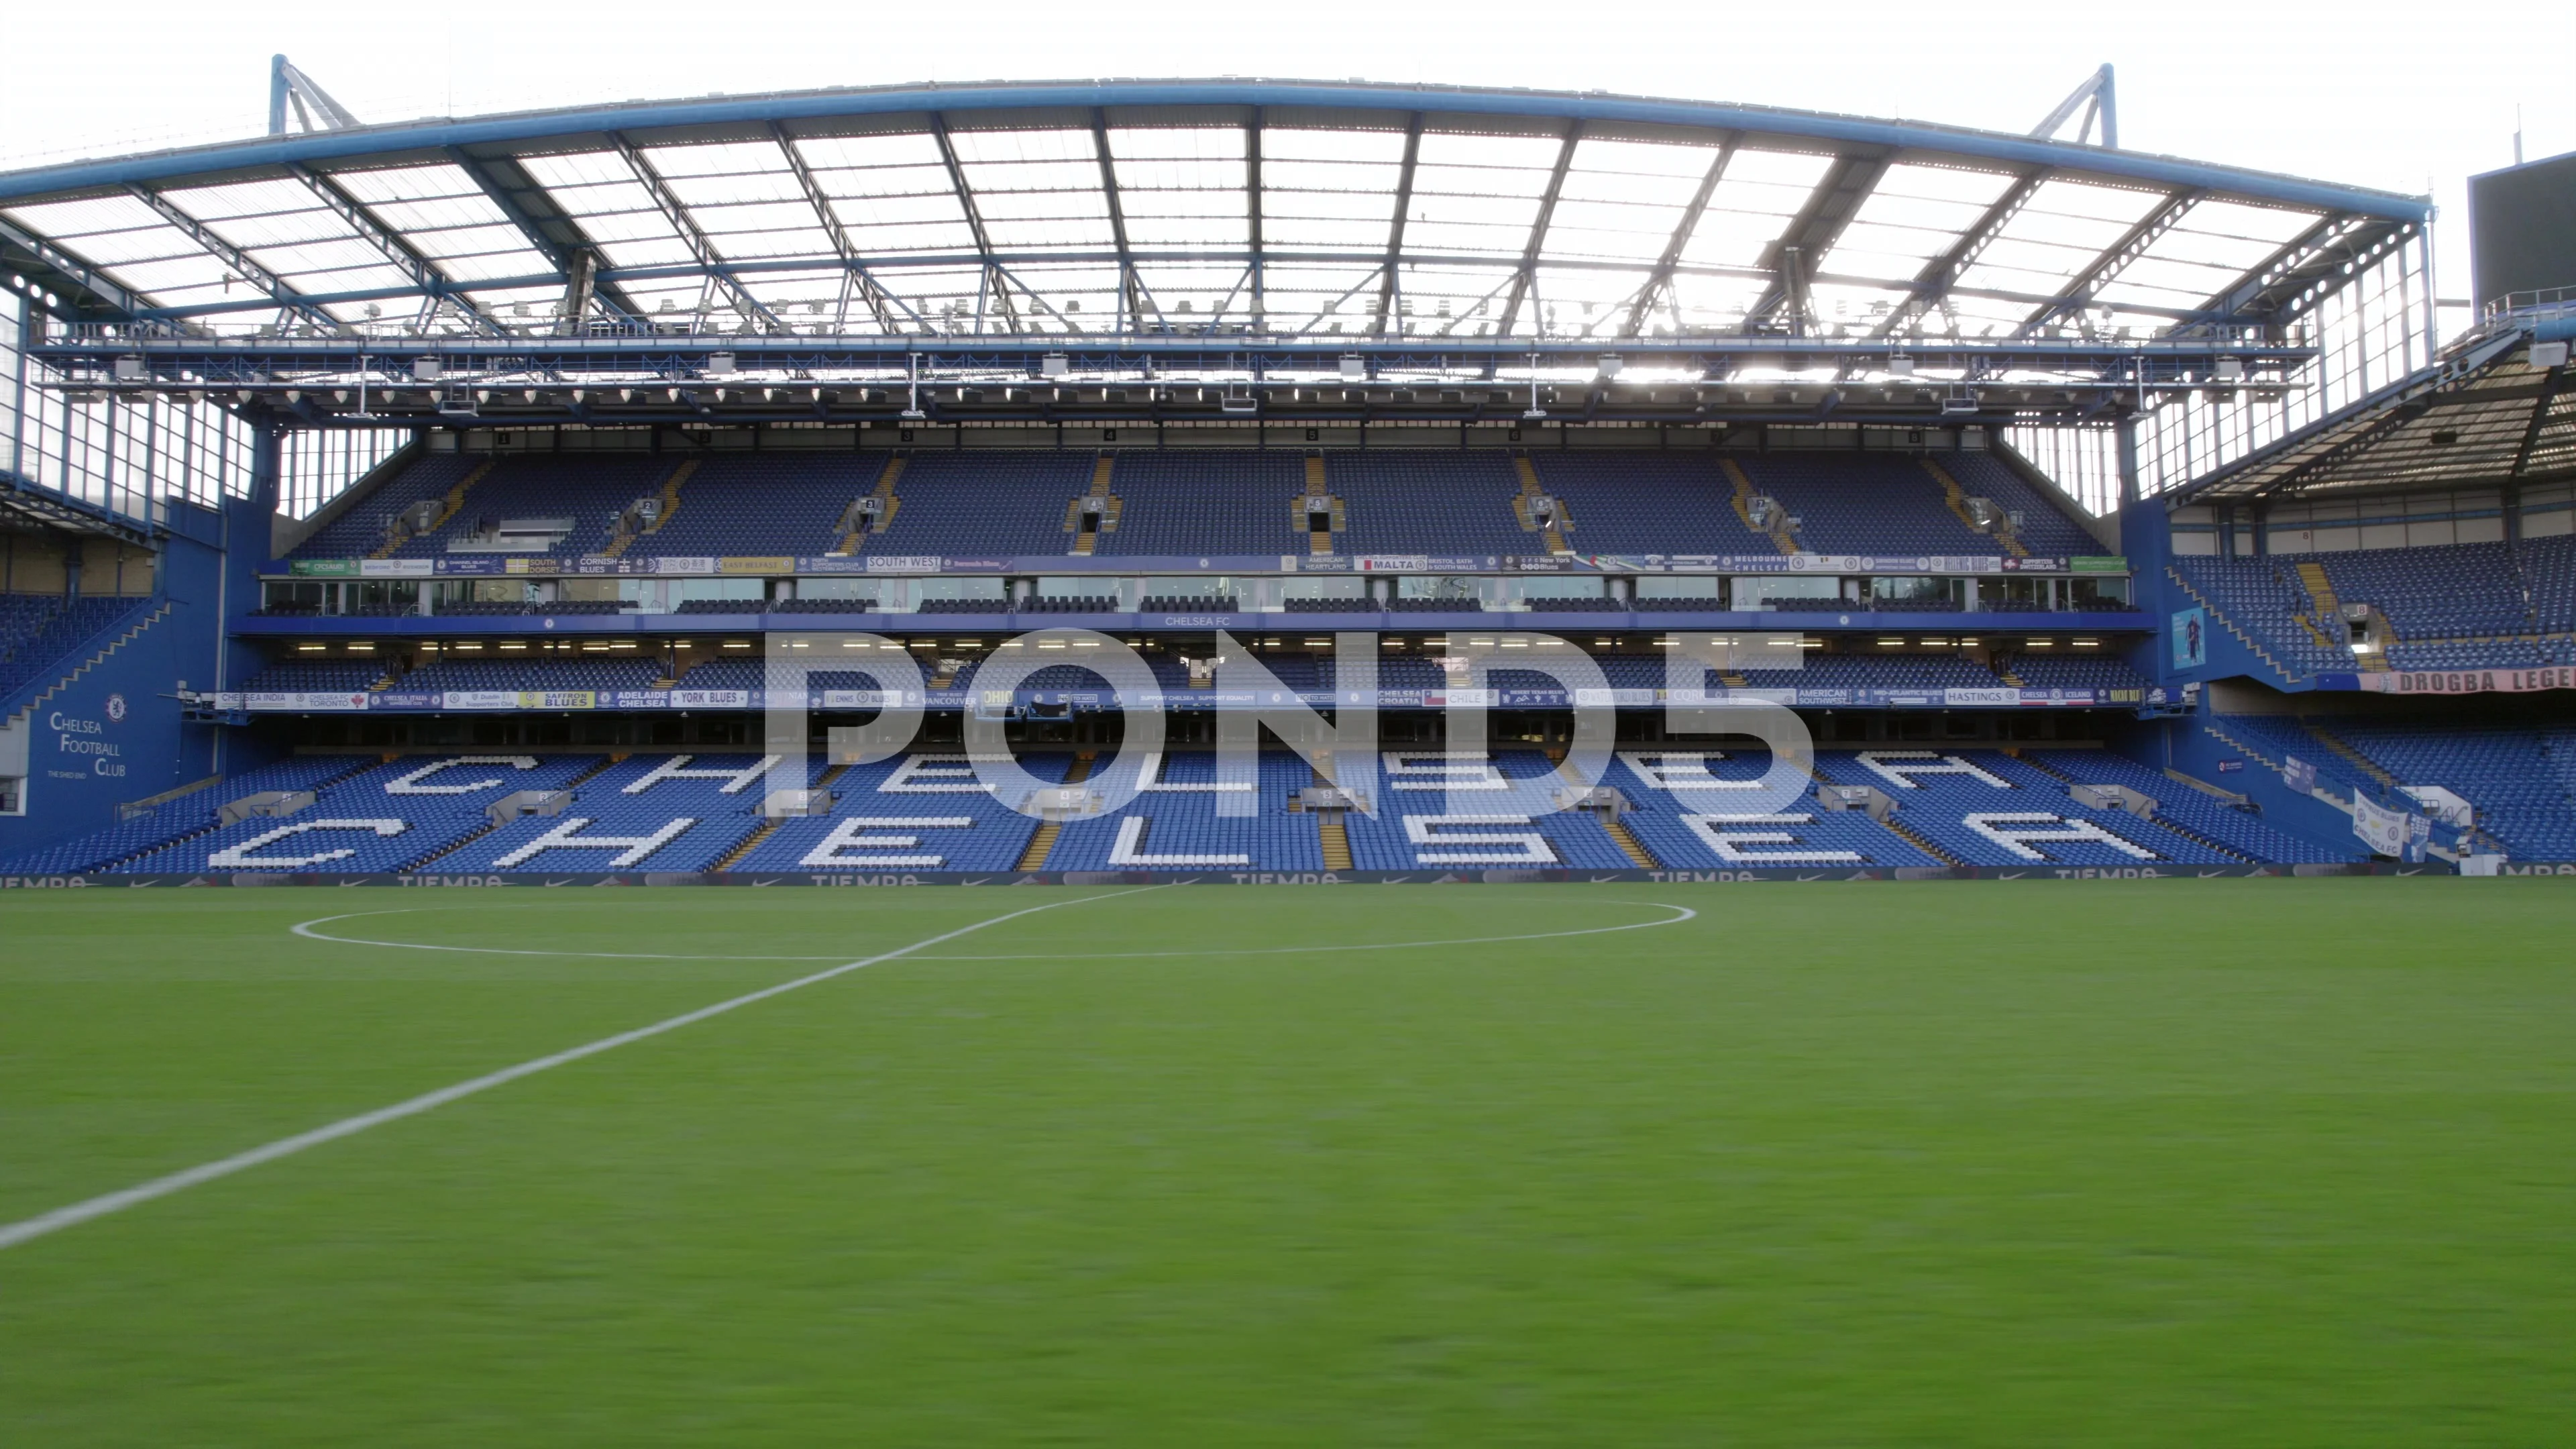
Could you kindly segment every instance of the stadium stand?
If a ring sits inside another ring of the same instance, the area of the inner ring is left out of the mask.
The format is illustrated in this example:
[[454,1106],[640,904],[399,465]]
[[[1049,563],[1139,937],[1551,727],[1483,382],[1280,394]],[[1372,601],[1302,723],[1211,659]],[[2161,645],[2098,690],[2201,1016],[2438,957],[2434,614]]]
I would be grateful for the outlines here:
[[1274,554],[1306,551],[1307,539],[1292,507],[1304,488],[1303,459],[1294,453],[1239,450],[1172,450],[1117,454],[1110,486],[1123,505],[1116,531],[1103,535],[1097,551],[1103,555]]
[[324,523],[289,554],[294,559],[364,558],[375,554],[386,542],[397,518],[417,503],[442,499],[487,460],[457,453],[430,453],[418,457],[375,489],[356,495],[346,509]]
[[[1537,555],[1547,551],[1538,536],[1522,529],[1510,505],[1521,486],[1511,458],[1500,454],[1388,451],[1327,454],[1324,468],[1334,495],[1345,500],[1348,515],[1344,547],[1356,554],[1416,554],[1451,557]],[[1279,506],[1284,520],[1289,505],[1284,495]]]
[[71,656],[91,639],[150,607],[150,600],[121,597],[84,597],[70,600],[26,595],[0,595],[0,660],[0,697],[12,693],[20,687],[58,674],[73,661]]
[[1218,815],[1221,792],[1213,753],[1172,753],[1109,766],[1095,776],[1104,790],[1142,787],[1132,803],[1117,814],[1067,821],[1046,860],[1050,870],[1204,870],[1234,868],[1313,871],[1324,868],[1315,818],[1287,812],[1288,799],[1313,780],[1311,769],[1294,754],[1272,753],[1261,756],[1252,793],[1257,813],[1247,818]]
[[1997,660],[1996,672],[2027,687],[2042,689],[2146,690],[2152,682],[2122,659],[2098,654],[2063,654],[2023,651]]
[[425,865],[495,826],[488,808],[511,793],[562,790],[602,763],[600,757],[513,755],[498,750],[489,754],[403,758],[380,764],[320,789],[314,804],[290,817],[257,816],[202,831],[102,868],[117,873],[279,872],[326,870],[337,872],[393,872]]
[[908,458],[896,491],[901,504],[881,534],[871,536],[869,551],[922,555],[1036,555],[1070,553],[1075,537],[1065,526],[1070,504],[1088,490],[1095,462],[1090,455],[1068,452],[997,452],[917,454]]
[[[617,520],[636,499],[654,495],[680,460],[657,455],[607,455],[586,458],[526,457],[496,461],[462,498],[460,507],[439,526],[406,539],[389,553],[374,547],[356,555],[424,559],[448,556],[504,521],[522,519],[569,519],[569,531],[543,550],[528,551],[562,559],[598,553],[607,545]],[[323,538],[320,533],[295,550],[295,558],[350,556],[322,552]]]
[[1835,784],[1872,786],[1895,799],[1898,808],[1891,818],[1921,840],[1962,864],[2002,867],[2033,865],[2131,867],[2156,863],[2227,865],[2246,863],[2246,856],[2120,811],[2094,808],[2069,798],[2067,779],[1993,750],[1882,749],[1851,752],[1818,752],[1817,773]]
[[[1008,871],[1020,862],[1041,824],[993,799],[962,754],[921,751],[824,776],[835,797],[830,816],[789,818],[758,840],[737,864],[742,870],[835,872],[889,870]],[[1022,768],[1040,781],[1061,782],[1076,757],[1058,753],[1034,753],[1019,760]]]
[[1543,802],[1562,785],[1542,751],[1509,749],[1492,751],[1383,750],[1375,817],[1353,811],[1344,819],[1355,868],[1384,870],[1533,868],[1628,869],[1635,864],[1593,815],[1576,812],[1540,813]]
[[2477,807],[2479,825],[2505,845],[2508,856],[2524,860],[2576,861],[2576,727],[2494,728],[2327,718],[2309,721],[2320,743],[2343,745],[2398,786],[2431,786],[2448,789]]
[[2291,676],[2305,676],[2330,670],[2351,671],[2358,666],[2350,647],[2314,626],[2313,603],[2290,560],[2276,557],[2242,559],[2179,557],[2173,563],[2174,576],[2215,612],[2221,625],[2237,629],[2260,654]]
[[656,526],[639,534],[626,552],[633,556],[815,556],[830,552],[841,540],[840,524],[853,501],[871,493],[888,462],[886,456],[802,451],[780,454],[705,453],[676,497],[676,508]]
[[288,759],[252,769],[125,819],[105,830],[30,852],[0,863],[0,873],[34,875],[81,873],[108,869],[130,859],[217,828],[222,806],[260,792],[316,790],[376,764],[374,757],[318,756]]
[[289,659],[267,665],[243,684],[246,693],[331,693],[367,691],[383,680],[394,667],[388,662],[363,659]]
[[1661,864],[1685,868],[1720,869],[1768,866],[1855,866],[1938,867],[1945,863],[1860,810],[1825,810],[1806,790],[1798,801],[1763,812],[1744,808],[1745,788],[1759,781],[1770,767],[1769,754],[1735,755],[1717,750],[1622,750],[1608,779],[1633,807],[1621,821]]

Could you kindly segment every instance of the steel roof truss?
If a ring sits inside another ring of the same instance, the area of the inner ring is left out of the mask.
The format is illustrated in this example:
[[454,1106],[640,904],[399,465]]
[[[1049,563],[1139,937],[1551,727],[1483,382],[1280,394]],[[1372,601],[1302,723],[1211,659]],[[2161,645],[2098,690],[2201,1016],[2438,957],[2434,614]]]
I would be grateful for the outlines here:
[[498,334],[502,329],[467,303],[454,296],[459,289],[434,263],[341,187],[328,174],[315,171],[299,163],[288,163],[288,171],[304,183],[336,216],[411,273],[431,310],[445,302],[475,330]]
[[280,309],[334,332],[349,331],[347,325],[304,297],[298,290],[163,196],[137,184],[127,190],[247,282],[267,293]]
[[1808,319],[1803,314],[1806,287],[1817,260],[1826,255],[1885,173],[1889,159],[1883,155],[1844,154],[1836,159],[1781,236],[1766,250],[1763,266],[1772,276],[1764,292],[1746,314],[1741,331],[1752,334],[1785,306],[1798,304],[1790,319],[1793,335],[1804,335]]
[[1910,295],[1871,331],[1873,336],[1887,336],[1903,329],[1949,297],[1957,282],[2020,212],[2053,172],[2037,168],[2020,176],[1947,251],[1927,262],[1913,283]]
[[1584,123],[1579,122],[1567,127],[1532,223],[1513,282],[1498,324],[1498,335],[1511,335],[1521,303],[1534,287],[1536,269],[1549,227],[1576,149],[1585,131]]
[[2101,287],[2111,281],[2178,225],[2205,193],[2198,190],[2185,190],[2170,195],[2079,272],[2070,278],[2058,294],[2014,331],[2014,337],[2027,337],[2088,305]]
[[[1740,133],[1729,133],[1720,146],[1673,230],[1647,282],[1640,288],[1623,329],[1623,335],[1640,336],[1644,319],[1659,297],[1670,303],[1670,284],[1682,252],[1696,230],[1740,140]],[[1678,306],[1673,307],[1676,325],[1678,322]]]
[[987,299],[997,295],[1005,326],[1014,333],[1020,330],[1007,288],[995,288],[995,274],[1000,265],[974,194],[967,182],[944,116],[935,111],[929,115],[929,128],[959,204],[969,226],[983,276],[978,292],[977,317],[979,331]]
[[780,319],[729,272],[716,248],[660,174],[623,133],[610,133],[608,139],[637,177],[669,224],[677,231],[706,270],[709,287],[726,295],[740,312],[760,318],[771,328],[784,327]]
[[2526,476],[2530,460],[2546,429],[2552,407],[2557,397],[2566,389],[2571,368],[2567,363],[2552,368],[2536,399],[2510,469],[2510,475],[2518,479]]
[[[560,280],[570,281],[579,258],[587,258],[595,276],[593,294],[604,310],[631,321],[645,315],[610,277],[585,237],[574,245],[560,242],[525,207],[514,192],[494,177],[480,159],[453,145],[442,153],[465,173],[539,254],[555,268]],[[578,225],[567,216],[562,221],[580,237]]]
[[1384,255],[1377,315],[1373,329],[1382,336],[1397,319],[1401,298],[1400,274],[1404,242],[1424,124],[1424,113],[1417,111],[1409,114],[1406,140],[1399,171],[1388,245]]
[[1139,293],[1140,288],[1125,222],[1122,198],[1107,137],[1105,110],[1095,107],[1091,112],[1091,126],[1105,203],[1111,226],[1119,278],[1119,328],[1124,331],[1141,313]]

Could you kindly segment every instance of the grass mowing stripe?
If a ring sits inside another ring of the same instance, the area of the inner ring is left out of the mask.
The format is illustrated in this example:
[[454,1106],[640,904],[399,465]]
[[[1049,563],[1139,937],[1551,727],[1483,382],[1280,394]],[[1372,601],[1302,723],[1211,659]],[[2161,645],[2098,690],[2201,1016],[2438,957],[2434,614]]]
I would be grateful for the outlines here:
[[886,952],[849,962],[703,1007],[665,1020],[528,1061],[226,1157],[0,1227],[0,1251],[20,1244],[395,1121],[428,1112],[451,1102],[554,1068],[685,1027],[743,1007],[950,941],[1002,923],[1053,909],[1167,888],[1152,886],[1032,906],[978,922]]

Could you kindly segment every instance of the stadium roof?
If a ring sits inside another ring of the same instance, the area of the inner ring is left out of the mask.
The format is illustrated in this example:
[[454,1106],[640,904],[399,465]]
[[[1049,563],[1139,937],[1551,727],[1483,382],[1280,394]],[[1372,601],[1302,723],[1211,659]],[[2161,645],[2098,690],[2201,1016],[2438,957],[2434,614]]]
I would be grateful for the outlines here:
[[2169,494],[2169,504],[2238,502],[2271,495],[2310,498],[2450,487],[2553,481],[2576,476],[2576,369],[2567,362],[2569,338],[2576,335],[2576,302],[2532,312],[2495,315],[2434,365]]
[[1014,338],[1224,329],[1312,338],[1578,341],[1729,336],[2158,339],[2238,326],[2276,337],[2367,260],[2426,224],[2426,200],[2031,136],[1752,107],[1586,94],[1237,80],[915,86],[739,96],[357,126],[0,174],[0,257],[60,319],[245,334],[506,337],[557,332],[567,317],[704,334]]

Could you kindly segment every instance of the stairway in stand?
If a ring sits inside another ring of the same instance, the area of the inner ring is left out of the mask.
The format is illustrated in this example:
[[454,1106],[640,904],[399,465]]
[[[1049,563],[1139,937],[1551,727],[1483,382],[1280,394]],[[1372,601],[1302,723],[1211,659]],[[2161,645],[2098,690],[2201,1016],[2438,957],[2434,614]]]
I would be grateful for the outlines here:
[[658,494],[659,509],[653,522],[634,533],[625,535],[611,543],[604,552],[606,557],[621,557],[638,538],[658,532],[665,527],[681,506],[681,489],[698,468],[699,459],[689,458],[679,463],[664,480]]
[[1614,818],[1604,817],[1602,823],[1605,832],[1634,865],[1642,869],[1660,869],[1660,864],[1626,825]]
[[389,558],[412,538],[434,532],[448,524],[461,509],[469,491],[493,471],[495,461],[487,460],[477,466],[454,485],[442,499],[440,511],[428,525],[416,533],[399,533],[370,554],[370,558],[381,559]]
[[[1062,822],[1050,820],[1040,823],[1014,868],[1023,871],[1043,870],[1048,855],[1062,832]],[[1096,759],[1094,752],[1084,751],[1078,753],[1068,768],[1062,783],[1070,785],[1087,780]]]

